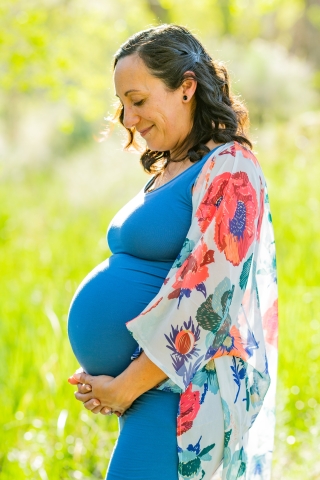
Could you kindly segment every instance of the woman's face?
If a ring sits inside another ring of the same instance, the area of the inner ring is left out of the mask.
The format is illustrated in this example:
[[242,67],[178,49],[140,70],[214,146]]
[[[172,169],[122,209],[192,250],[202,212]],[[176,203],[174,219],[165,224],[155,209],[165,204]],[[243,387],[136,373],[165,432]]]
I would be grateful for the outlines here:
[[[193,95],[196,88],[196,81],[192,79],[185,81],[181,87],[174,91],[168,89],[163,81],[151,75],[141,58],[134,54],[119,60],[115,68],[114,79],[116,93],[124,107],[124,126],[128,128],[134,127],[145,140],[149,149],[153,151],[174,151],[184,140],[192,128]],[[188,100],[182,98],[187,94]]]

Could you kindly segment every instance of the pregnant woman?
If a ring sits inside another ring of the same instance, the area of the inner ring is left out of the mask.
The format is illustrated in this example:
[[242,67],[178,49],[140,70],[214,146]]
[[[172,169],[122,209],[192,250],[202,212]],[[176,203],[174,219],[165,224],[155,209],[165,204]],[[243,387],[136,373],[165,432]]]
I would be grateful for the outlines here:
[[116,94],[120,101],[117,117],[129,134],[128,146],[133,145],[138,132],[146,141],[146,149],[140,158],[144,169],[154,175],[141,191],[115,215],[108,229],[108,241],[112,255],[85,278],[76,292],[69,311],[68,329],[71,346],[84,372],[72,374],[68,381],[79,388],[75,397],[94,413],[119,415],[119,435],[106,476],[106,480],[154,480],[211,479],[216,472],[222,479],[269,478],[273,433],[273,416],[275,373],[277,353],[277,297],[273,233],[265,180],[245,132],[247,113],[242,104],[231,95],[227,73],[224,67],[213,60],[196,38],[185,28],[174,25],[164,25],[140,32],[130,38],[115,55],[114,76]]

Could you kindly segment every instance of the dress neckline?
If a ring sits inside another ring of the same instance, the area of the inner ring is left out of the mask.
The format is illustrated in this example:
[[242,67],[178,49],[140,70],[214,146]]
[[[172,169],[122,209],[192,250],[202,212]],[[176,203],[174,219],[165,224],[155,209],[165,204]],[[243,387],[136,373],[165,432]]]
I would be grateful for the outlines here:
[[201,159],[197,162],[194,163],[180,173],[176,176],[164,184],[150,191],[147,190],[153,183],[159,174],[154,176],[148,181],[143,190],[144,194],[148,194],[148,195],[165,187],[169,184],[173,182],[180,177],[186,172],[190,170],[193,167],[201,163],[205,160],[215,151],[226,144],[223,144],[216,147],[210,151]]

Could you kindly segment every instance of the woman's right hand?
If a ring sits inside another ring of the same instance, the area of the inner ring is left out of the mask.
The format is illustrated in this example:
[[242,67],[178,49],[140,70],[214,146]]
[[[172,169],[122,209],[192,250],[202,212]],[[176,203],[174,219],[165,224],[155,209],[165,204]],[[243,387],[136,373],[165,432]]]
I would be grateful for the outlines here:
[[[121,417],[121,413],[116,411],[112,411],[111,408],[105,407],[102,406],[100,400],[99,401],[97,398],[93,399],[92,399],[94,404],[94,402],[99,402],[99,403],[96,407],[91,410],[91,412],[96,414],[99,413],[106,416],[107,415],[115,414],[117,417]],[[92,389],[91,385],[87,384],[77,383],[78,393],[82,394],[86,394],[92,391]]]
[[[106,375],[92,376],[86,374],[80,367],[68,380],[69,383],[77,386],[77,390],[75,393],[75,398],[83,403],[85,408],[96,414],[100,413],[104,415],[109,415],[113,413],[120,417],[122,413],[124,413],[126,406],[117,403],[118,409],[113,404],[113,399],[114,395],[108,395],[108,386],[115,378]],[[109,407],[108,403],[109,398],[111,403]]]

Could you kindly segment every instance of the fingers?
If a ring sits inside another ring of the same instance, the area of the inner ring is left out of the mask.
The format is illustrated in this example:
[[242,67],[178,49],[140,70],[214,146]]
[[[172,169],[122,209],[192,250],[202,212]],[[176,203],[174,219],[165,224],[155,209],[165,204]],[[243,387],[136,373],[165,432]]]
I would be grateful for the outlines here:
[[93,400],[95,400],[99,402],[96,406],[101,403],[100,402],[100,401],[96,399],[93,398],[93,396],[92,392],[86,393],[81,393],[78,391],[77,390],[74,394],[76,399],[84,403],[92,399]]
[[76,379],[75,377],[74,379],[74,375],[76,374],[80,374],[84,372],[82,367],[79,367],[73,375],[68,378],[68,382],[71,384],[76,385],[78,383]]
[[91,410],[91,413],[97,414],[101,413],[101,409],[102,411],[104,407],[103,408],[100,404],[100,406],[96,407],[95,408]]
[[106,416],[114,414],[118,417],[121,417],[121,413],[117,411],[111,411],[113,410],[109,407],[105,407],[100,404],[100,403],[96,406],[95,406],[97,402],[100,402],[96,399],[91,399],[89,400],[83,404],[85,408],[95,414],[101,413],[102,415]]
[[84,372],[78,372],[78,371],[68,378],[68,382],[73,385],[77,385],[78,383],[85,384],[91,384],[92,382],[92,377]]
[[72,385],[76,385],[78,384],[78,380],[72,376],[70,377],[69,377],[67,381],[68,381],[68,383]]
[[87,401],[86,401],[83,403],[85,408],[88,410],[92,411],[94,413],[99,413],[103,407],[100,404],[99,400],[95,399],[91,399]]
[[108,407],[103,407],[102,405],[94,406],[96,404],[97,400],[96,399],[92,399],[87,402],[84,403],[84,407],[88,410],[95,414],[101,413],[104,415],[110,415],[114,413],[118,416],[120,416],[122,415],[118,413],[120,412],[114,412]]
[[107,415],[112,415],[110,414],[115,413],[117,412],[113,412],[109,407],[103,407],[100,412],[101,414],[106,416]]
[[78,388],[78,392],[84,394],[92,391],[92,389],[91,385],[87,384],[83,384],[79,383],[77,385]]
[[115,414],[118,418],[121,417],[124,412],[114,411],[110,410],[110,408],[108,407],[103,407],[100,412],[101,414],[106,416],[108,415]]

